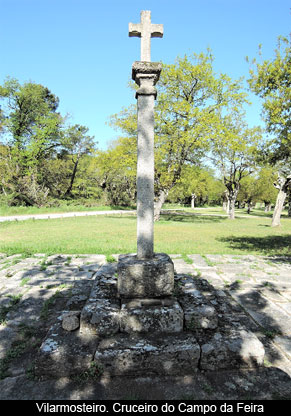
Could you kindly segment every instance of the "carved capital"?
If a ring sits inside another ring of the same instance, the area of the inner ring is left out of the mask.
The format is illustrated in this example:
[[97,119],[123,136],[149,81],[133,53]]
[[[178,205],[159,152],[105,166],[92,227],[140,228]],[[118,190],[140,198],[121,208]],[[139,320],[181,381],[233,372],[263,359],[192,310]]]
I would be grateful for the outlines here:
[[157,82],[159,78],[162,68],[161,63],[153,62],[137,61],[133,63],[132,70],[132,78],[140,88],[136,92],[136,99],[140,95],[153,95],[156,99],[157,92],[154,86]]

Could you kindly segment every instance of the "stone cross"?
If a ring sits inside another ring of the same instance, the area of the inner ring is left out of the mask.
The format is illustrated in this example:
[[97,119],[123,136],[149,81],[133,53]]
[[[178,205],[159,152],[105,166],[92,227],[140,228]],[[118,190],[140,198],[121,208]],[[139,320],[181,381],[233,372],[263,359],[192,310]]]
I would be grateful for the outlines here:
[[141,23],[135,24],[129,22],[129,37],[141,37],[141,61],[146,61],[151,62],[151,37],[163,37],[163,24],[151,24],[151,11],[141,11]]
[[141,24],[129,24],[129,36],[141,36],[141,61],[134,62],[132,69],[132,77],[140,88],[136,91],[137,105],[137,258],[141,260],[144,259],[152,259],[154,255],[153,245],[154,243],[154,103],[157,93],[154,86],[159,78],[162,67],[160,63],[150,62],[150,42],[151,36],[157,36],[162,37],[163,33],[163,25],[155,25],[151,24],[151,11],[141,11]]

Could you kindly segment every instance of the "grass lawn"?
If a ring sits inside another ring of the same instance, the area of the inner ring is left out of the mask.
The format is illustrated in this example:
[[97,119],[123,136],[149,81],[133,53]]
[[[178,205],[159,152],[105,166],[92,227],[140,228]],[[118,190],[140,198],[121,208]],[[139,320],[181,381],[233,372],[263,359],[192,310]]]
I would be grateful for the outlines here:
[[[252,217],[230,220],[226,217],[201,215],[197,216],[186,213],[189,215],[178,215],[174,214],[162,215],[161,220],[155,224],[155,251],[173,254],[252,254],[275,255],[291,255],[291,219],[285,218],[281,219],[282,226],[277,228],[270,228],[270,217]],[[109,255],[111,254],[136,252],[136,217],[130,216],[113,216],[80,217],[45,220],[32,220],[0,223],[0,252],[9,254],[22,253],[32,254],[39,253],[88,254],[92,253]]]

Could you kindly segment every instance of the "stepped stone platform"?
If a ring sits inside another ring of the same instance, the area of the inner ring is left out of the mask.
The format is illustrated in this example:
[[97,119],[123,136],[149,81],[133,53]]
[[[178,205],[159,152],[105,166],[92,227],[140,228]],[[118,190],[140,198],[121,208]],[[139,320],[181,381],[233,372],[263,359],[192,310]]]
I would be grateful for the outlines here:
[[[117,263],[107,264],[105,255],[57,255],[49,256],[42,254],[31,256],[0,254],[0,399],[33,399],[37,400],[60,399],[158,399],[258,399],[291,398],[291,348],[290,339],[291,317],[290,313],[291,291],[291,258],[280,256],[268,257],[248,255],[188,255],[187,264],[185,256],[170,255],[174,268],[174,290],[171,296],[152,299],[123,299],[117,296],[117,284],[118,276]],[[183,311],[183,332],[147,332],[148,326],[144,327],[145,332],[136,330],[135,319],[129,330],[120,328],[121,320],[117,319],[117,332],[109,335],[105,325],[105,335],[97,335],[94,311],[97,299],[100,307],[107,301],[117,302],[117,318],[123,311],[122,304],[129,307],[136,318],[138,306],[154,310],[157,302],[166,310],[177,302]],[[132,356],[132,367],[119,366],[120,362],[106,359],[109,354],[114,355],[117,350]],[[257,365],[261,358],[256,357],[257,340],[264,344],[265,352],[263,365]],[[159,349],[164,355],[155,368],[155,354]],[[138,359],[144,367],[139,376],[135,375]],[[89,320],[90,304],[93,309],[94,321]],[[124,348],[123,339],[127,339],[128,353]],[[252,356],[248,356],[248,349],[252,343]]]
[[[141,261],[132,256],[121,256],[118,263],[104,265],[97,271],[90,294],[81,311],[64,311],[50,330],[40,349],[36,366],[36,374],[50,374],[55,376],[70,375],[83,371],[94,365],[101,371],[113,376],[170,375],[184,375],[202,370],[211,370],[258,367],[263,364],[265,351],[264,347],[255,334],[244,326],[245,315],[239,305],[231,303],[223,290],[217,290],[206,280],[188,275],[174,275],[174,264],[168,255],[158,254],[151,265],[149,260]],[[137,277],[142,274],[145,282],[133,287],[132,298],[128,298],[132,279],[138,282]],[[159,297],[140,297],[145,295],[151,296],[158,293]],[[161,289],[157,292],[153,290],[153,286]],[[171,294],[169,288],[172,284],[173,289]]]

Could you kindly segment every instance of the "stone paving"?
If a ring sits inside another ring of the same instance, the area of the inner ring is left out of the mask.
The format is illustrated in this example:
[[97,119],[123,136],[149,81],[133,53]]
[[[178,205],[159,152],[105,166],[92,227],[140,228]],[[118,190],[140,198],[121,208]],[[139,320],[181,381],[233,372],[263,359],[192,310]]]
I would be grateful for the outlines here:
[[[40,254],[25,258],[20,255],[8,256],[0,255],[0,398],[16,398],[45,397],[45,393],[39,391],[50,381],[36,382],[33,372],[33,360],[45,335],[61,311],[81,309],[89,295],[94,279],[95,274],[102,265],[106,263],[105,255],[58,255],[48,256]],[[291,395],[291,383],[287,375],[291,376],[291,267],[290,258],[276,257],[221,255],[200,255],[195,254],[186,256],[172,255],[176,274],[192,274],[193,277],[207,279],[211,285],[222,291],[241,307],[251,323],[251,329],[266,346],[265,366],[268,371],[281,371],[285,374],[284,388],[289,388],[289,399]],[[81,394],[77,387],[74,394],[55,392],[56,398],[91,398],[87,390]],[[239,391],[234,380],[226,377],[224,384],[233,395],[225,396],[235,398],[234,391]],[[202,391],[201,398],[216,398],[208,392],[204,397]],[[25,390],[30,382],[30,394]],[[195,375],[197,381],[203,375]],[[272,378],[276,381],[276,373]],[[246,385],[246,380],[240,385]],[[59,380],[60,386],[63,381]]]

